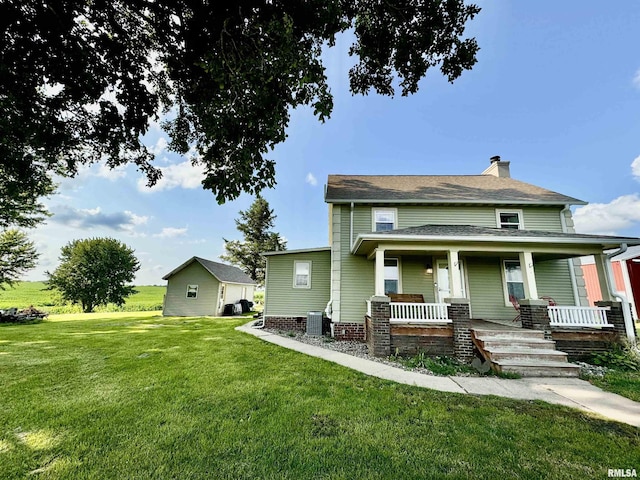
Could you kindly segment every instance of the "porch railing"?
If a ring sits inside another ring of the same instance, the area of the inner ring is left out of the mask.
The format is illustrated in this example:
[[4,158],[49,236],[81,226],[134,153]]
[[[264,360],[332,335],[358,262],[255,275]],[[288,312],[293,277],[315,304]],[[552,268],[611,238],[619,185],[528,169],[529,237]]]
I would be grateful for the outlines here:
[[405,321],[423,323],[427,323],[431,322],[435,323],[452,322],[448,317],[447,303],[412,303],[390,302],[390,321]]
[[577,327],[595,327],[597,328],[614,326],[608,322],[606,311],[611,309],[608,307],[593,307],[571,306],[548,306],[550,325],[554,326]]

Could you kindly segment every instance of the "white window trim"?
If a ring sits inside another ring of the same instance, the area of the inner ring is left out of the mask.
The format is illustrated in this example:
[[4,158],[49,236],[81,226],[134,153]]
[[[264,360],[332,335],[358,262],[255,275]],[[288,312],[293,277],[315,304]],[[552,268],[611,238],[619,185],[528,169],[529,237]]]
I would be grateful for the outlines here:
[[519,219],[518,229],[525,229],[524,222],[524,217],[522,209],[496,209],[496,222],[497,228],[502,228],[502,223],[500,219],[500,214],[517,214]]
[[[385,260],[395,260],[397,261],[398,271],[398,294],[402,294],[403,292],[402,277],[402,265],[401,258],[399,257],[386,257]],[[386,280],[386,276],[383,280],[383,281]]]
[[376,212],[388,212],[393,214],[394,218],[393,229],[398,229],[398,208],[380,208],[374,207],[371,214],[372,220],[372,226],[371,228],[372,232],[376,232]]
[[[311,289],[312,266],[312,260],[295,260],[293,267],[293,289]],[[309,264],[308,284],[304,286],[296,285],[296,275],[297,265],[302,263]]]
[[[186,289],[185,298],[190,299],[197,299],[198,297],[198,291],[199,285],[195,284],[188,284]],[[192,297],[189,296],[189,290],[194,287],[195,287],[195,291],[196,295]]]
[[[507,307],[512,307],[513,305],[509,299],[506,275],[506,262],[515,262],[520,263],[519,259],[510,258],[512,259],[506,258],[508,259],[502,259],[500,264],[501,266],[501,272],[503,291],[504,300]],[[524,283],[524,273],[523,275],[523,285]],[[522,265],[521,268],[522,273]]]

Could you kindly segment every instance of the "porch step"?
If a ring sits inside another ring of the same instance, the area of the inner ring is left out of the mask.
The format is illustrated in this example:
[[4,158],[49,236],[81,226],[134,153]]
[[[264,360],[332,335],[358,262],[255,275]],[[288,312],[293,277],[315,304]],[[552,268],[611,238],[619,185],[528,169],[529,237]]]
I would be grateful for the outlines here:
[[509,373],[516,373],[526,377],[577,377],[579,374],[579,367],[574,364],[565,362],[534,360],[501,360],[492,363],[492,367],[495,371]]
[[526,376],[577,377],[579,372],[579,366],[567,362],[567,354],[556,350],[554,341],[545,339],[543,332],[530,330],[472,329],[472,340],[484,358],[490,362],[493,370],[498,372],[515,373]]
[[528,360],[553,361],[567,363],[567,355],[566,353],[549,348],[531,348],[517,346],[519,347],[503,348],[485,348],[485,351],[491,361]]

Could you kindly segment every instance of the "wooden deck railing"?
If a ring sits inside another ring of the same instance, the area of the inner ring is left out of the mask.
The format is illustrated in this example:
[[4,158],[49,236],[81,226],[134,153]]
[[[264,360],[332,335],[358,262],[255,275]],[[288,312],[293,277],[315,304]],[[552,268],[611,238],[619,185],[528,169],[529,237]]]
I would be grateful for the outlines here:
[[606,311],[611,309],[608,307],[593,307],[571,306],[548,306],[550,325],[554,326],[577,327],[595,327],[597,328],[614,326],[608,322]]
[[390,321],[404,321],[424,323],[432,323],[452,322],[448,317],[447,303],[415,303],[391,302],[390,305],[391,310]]

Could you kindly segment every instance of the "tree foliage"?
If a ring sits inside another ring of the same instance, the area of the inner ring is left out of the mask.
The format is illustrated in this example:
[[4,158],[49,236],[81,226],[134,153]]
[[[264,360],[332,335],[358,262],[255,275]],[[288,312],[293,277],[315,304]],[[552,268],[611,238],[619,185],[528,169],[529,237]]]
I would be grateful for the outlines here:
[[165,124],[174,151],[185,155],[193,145],[198,153],[191,161],[203,164],[206,175],[202,185],[213,192],[219,202],[237,197],[242,191],[253,193],[274,185],[274,162],[266,157],[270,149],[285,139],[291,108],[309,104],[322,122],[331,114],[333,105],[321,58],[322,46],[333,46],[336,34],[352,29],[356,39],[349,52],[358,61],[349,73],[351,90],[362,95],[372,90],[384,95],[394,95],[396,78],[402,95],[417,92],[419,80],[436,66],[451,82],[475,64],[478,47],[475,39],[464,39],[465,24],[481,10],[460,0],[321,0],[297,1],[247,0],[198,2],[185,0],[5,0],[0,3],[0,135],[0,161],[4,169],[11,169],[19,182],[47,171],[73,176],[80,164],[104,159],[110,167],[132,162],[145,174],[152,185],[162,173],[152,164],[153,156],[140,139],[162,110],[174,113]]
[[16,229],[10,229],[0,232],[0,289],[4,289],[4,285],[11,285],[29,270],[35,267],[38,256],[33,242],[29,241],[26,234]]
[[231,241],[224,239],[226,252],[221,258],[239,267],[260,285],[264,285],[266,260],[261,254],[269,251],[286,250],[286,243],[279,234],[271,231],[276,217],[265,198],[258,196],[247,211],[240,211],[240,219],[236,219],[236,227],[243,235],[244,239]]
[[60,259],[61,263],[52,274],[47,271],[49,288],[54,288],[60,291],[63,300],[75,304],[80,302],[83,312],[92,312],[94,307],[111,303],[123,305],[126,297],[136,292],[133,286],[128,284],[133,281],[140,266],[133,250],[119,241],[111,238],[93,238],[95,239],[75,240],[62,247]]

